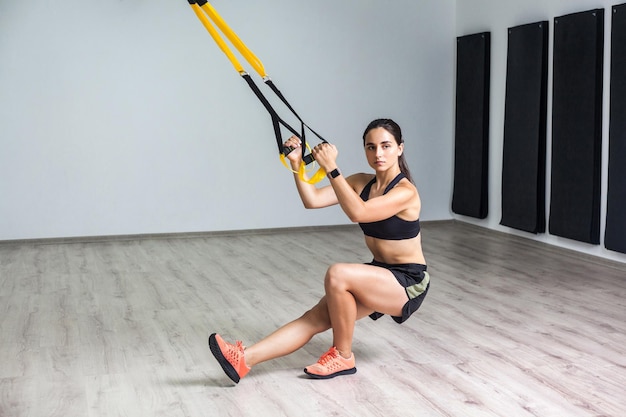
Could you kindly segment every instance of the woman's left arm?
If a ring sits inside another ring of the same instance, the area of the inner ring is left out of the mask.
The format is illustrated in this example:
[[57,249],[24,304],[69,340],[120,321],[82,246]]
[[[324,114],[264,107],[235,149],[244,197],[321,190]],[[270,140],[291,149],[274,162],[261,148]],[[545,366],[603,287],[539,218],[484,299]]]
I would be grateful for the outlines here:
[[[358,174],[347,178],[342,175],[329,179],[341,208],[352,222],[359,223],[365,223],[383,220],[399,213],[411,207],[417,196],[416,190],[411,183],[403,182],[399,184],[383,196],[363,201],[357,193],[357,188],[362,187],[363,179]],[[339,168],[336,161],[338,154],[336,147],[331,144],[326,143],[316,146],[313,150],[313,155],[322,168],[329,172]]]
[[[346,179],[340,176],[330,180],[340,205],[351,221],[357,223],[368,223],[383,220],[398,214],[412,207],[416,197],[416,191],[412,184],[408,183],[402,183],[397,185],[386,194],[363,201],[355,191],[351,183],[352,177]],[[419,203],[416,211],[419,212]]]

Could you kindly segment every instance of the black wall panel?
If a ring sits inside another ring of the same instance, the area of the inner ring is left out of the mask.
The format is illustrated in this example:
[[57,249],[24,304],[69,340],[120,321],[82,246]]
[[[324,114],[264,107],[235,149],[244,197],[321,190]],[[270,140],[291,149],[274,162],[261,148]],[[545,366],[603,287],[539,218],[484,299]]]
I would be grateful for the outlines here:
[[554,25],[554,63],[553,86],[552,169],[549,232],[555,235],[593,244],[599,244],[601,181],[602,106],[604,14],[602,8],[555,18]]
[[608,194],[607,201],[607,212],[605,238],[605,245],[608,249],[626,253],[626,4],[613,7],[612,14],[611,54],[610,113]]
[[502,180],[502,225],[534,233],[545,232],[546,131],[548,59],[548,21],[509,28],[508,35],[507,69]]
[[486,218],[488,213],[488,179],[489,103],[490,63],[490,32],[457,37],[456,109],[455,126],[455,142],[454,185],[452,203],[452,209],[455,213],[478,218]]

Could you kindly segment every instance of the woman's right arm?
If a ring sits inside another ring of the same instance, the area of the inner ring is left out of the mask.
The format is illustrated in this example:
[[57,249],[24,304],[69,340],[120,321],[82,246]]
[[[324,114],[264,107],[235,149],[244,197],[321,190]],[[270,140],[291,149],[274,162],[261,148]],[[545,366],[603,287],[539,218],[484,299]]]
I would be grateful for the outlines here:
[[[284,145],[294,149],[286,156],[290,163],[292,171],[294,171],[294,178],[297,190],[305,208],[310,209],[327,207],[337,204],[338,202],[335,192],[331,186],[326,186],[318,188],[313,184],[308,183],[302,180],[299,176],[298,171],[302,162],[302,152],[300,139],[295,136],[293,136],[286,141]],[[309,178],[305,172],[304,177],[308,180]]]

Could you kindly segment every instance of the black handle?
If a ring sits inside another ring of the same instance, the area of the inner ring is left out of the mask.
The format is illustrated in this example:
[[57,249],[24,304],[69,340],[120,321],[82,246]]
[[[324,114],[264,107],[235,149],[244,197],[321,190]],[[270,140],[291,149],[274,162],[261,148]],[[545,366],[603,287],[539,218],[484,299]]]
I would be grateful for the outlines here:
[[[303,161],[305,164],[306,165],[310,164],[311,163],[315,160],[312,154],[307,154],[309,155],[304,156]],[[286,156],[290,153],[296,148],[286,146],[284,147],[283,148],[283,154]]]

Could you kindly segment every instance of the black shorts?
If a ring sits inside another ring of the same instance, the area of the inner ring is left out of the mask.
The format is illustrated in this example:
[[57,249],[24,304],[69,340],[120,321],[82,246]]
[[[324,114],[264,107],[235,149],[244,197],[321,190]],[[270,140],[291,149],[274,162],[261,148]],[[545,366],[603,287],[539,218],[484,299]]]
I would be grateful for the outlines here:
[[[408,319],[421,305],[430,287],[430,279],[426,265],[420,264],[386,264],[375,260],[366,264],[381,267],[387,269],[393,273],[397,280],[405,289],[408,299],[402,309],[402,317],[392,316],[393,320],[398,323],[402,323]],[[375,312],[370,315],[371,319],[376,320],[385,314]]]

